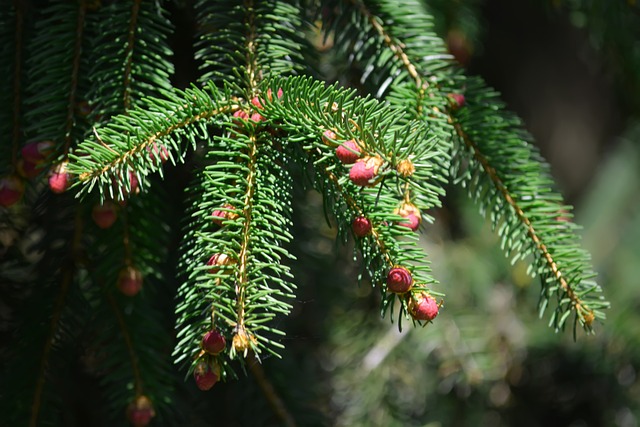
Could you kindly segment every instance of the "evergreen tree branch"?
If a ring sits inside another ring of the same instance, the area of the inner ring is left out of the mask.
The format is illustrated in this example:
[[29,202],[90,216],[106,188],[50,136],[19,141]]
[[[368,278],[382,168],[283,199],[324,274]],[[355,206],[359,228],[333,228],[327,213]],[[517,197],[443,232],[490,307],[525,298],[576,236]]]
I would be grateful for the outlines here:
[[[493,209],[491,216],[494,227],[500,226],[499,232],[509,253],[516,252],[516,257],[522,257],[534,251],[536,265],[543,278],[543,291],[541,297],[541,314],[546,306],[549,297],[558,290],[558,306],[551,318],[552,325],[557,329],[561,328],[570,313],[575,312],[575,324],[579,323],[589,332],[594,318],[605,316],[598,309],[608,306],[602,299],[592,294],[600,289],[590,280],[593,275],[588,265],[588,255],[573,243],[576,239],[570,227],[557,220],[561,215],[560,196],[556,194],[541,195],[549,193],[551,181],[545,164],[528,144],[527,139],[518,128],[519,122],[508,121],[513,128],[508,134],[502,127],[499,134],[494,123],[504,122],[503,112],[495,113],[495,108],[479,108],[472,112],[483,121],[472,119],[470,113],[457,114],[455,110],[461,107],[454,102],[448,101],[437,110],[444,112],[457,139],[471,149],[472,158],[465,156],[463,161],[460,156],[465,150],[454,150],[459,155],[455,159],[454,170],[468,168],[481,170],[482,174],[467,173],[461,178],[461,182],[481,186],[481,175],[487,175],[492,189],[476,189],[472,196],[481,206],[482,211]],[[462,83],[450,67],[438,67],[430,74],[411,62],[408,54],[401,48],[406,44],[391,36],[380,23],[386,20],[401,23],[410,15],[412,21],[422,21],[425,30],[422,34],[428,39],[436,37],[427,26],[431,19],[421,10],[422,6],[411,1],[389,3],[383,0],[372,2],[386,19],[379,19],[362,4],[359,9],[409,75],[424,74],[436,91],[441,93],[439,98],[441,102],[447,99],[446,95],[448,91],[444,84],[448,79]],[[487,104],[487,94],[480,87],[483,83],[467,80],[467,101],[473,104],[473,95],[478,96],[478,106]],[[483,138],[487,141],[502,140],[501,145],[473,142],[477,138]],[[407,37],[412,37],[402,32],[403,25],[395,25],[393,29]],[[508,217],[512,213],[519,224],[515,224]],[[487,121],[487,116],[495,116],[496,122]],[[535,199],[536,203],[526,203],[527,197]],[[471,137],[465,128],[472,129],[475,136]],[[509,186],[505,185],[505,178],[501,173],[509,177]],[[487,197],[487,192],[492,195],[494,190],[499,197]],[[522,169],[518,174],[513,170],[522,164]],[[529,179],[525,182],[521,177],[528,174]],[[421,12],[423,20],[416,19]],[[532,249],[523,251],[523,247]]]

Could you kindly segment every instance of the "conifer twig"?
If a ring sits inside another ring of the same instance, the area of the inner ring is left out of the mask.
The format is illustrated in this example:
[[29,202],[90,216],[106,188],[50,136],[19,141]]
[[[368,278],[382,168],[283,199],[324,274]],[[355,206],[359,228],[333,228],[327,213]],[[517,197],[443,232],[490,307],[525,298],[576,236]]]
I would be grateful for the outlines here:
[[593,311],[584,303],[567,282],[562,274],[553,257],[549,252],[546,245],[535,229],[531,221],[514,199],[495,169],[490,165],[488,160],[482,153],[477,145],[464,131],[459,123],[455,122],[452,116],[449,117],[452,122],[457,134],[460,138],[473,152],[475,157],[482,166],[483,169],[490,178],[495,187],[502,195],[505,201],[512,207],[520,221],[527,230],[527,234],[531,239],[562,289],[567,295],[571,301],[571,305],[583,316],[586,325],[590,326],[595,318]]
[[[468,135],[456,121],[448,107],[445,111],[449,123],[453,125],[457,135],[473,152],[476,159],[481,165],[495,187],[499,191],[503,198],[514,210],[520,222],[526,228],[527,233],[562,289],[568,296],[574,309],[584,321],[586,326],[590,326],[595,318],[594,312],[584,303],[565,279],[563,275],[542,239],[533,226],[530,219],[514,199],[495,169],[490,164],[477,145]],[[408,56],[404,51],[400,43],[394,41],[389,33],[363,3],[356,0],[351,0],[358,6],[360,11],[367,17],[371,25],[382,38],[389,49],[400,61],[421,91],[427,88],[421,85],[422,77],[418,67],[412,63]]]

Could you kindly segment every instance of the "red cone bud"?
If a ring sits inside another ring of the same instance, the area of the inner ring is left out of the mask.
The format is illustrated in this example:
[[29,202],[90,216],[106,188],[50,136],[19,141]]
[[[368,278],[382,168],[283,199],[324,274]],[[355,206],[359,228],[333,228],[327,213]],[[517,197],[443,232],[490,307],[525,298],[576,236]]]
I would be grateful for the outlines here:
[[465,105],[465,96],[461,94],[453,93],[455,94],[449,94],[448,96],[451,101],[451,107],[453,111],[457,110],[461,108]]
[[153,164],[159,162],[164,163],[168,160],[169,156],[168,150],[165,145],[158,144],[155,142],[146,148],[149,154],[149,158]]
[[349,140],[340,145],[336,150],[336,155],[343,164],[353,164],[359,159],[361,155],[361,151],[358,145],[355,140]]
[[11,206],[18,202],[22,196],[24,192],[24,185],[22,180],[18,177],[14,175],[9,175],[11,176],[6,176],[0,179],[0,206],[7,207]]
[[257,113],[253,113],[250,118],[252,121],[257,122],[265,121],[264,117],[261,114]]
[[256,108],[261,109],[264,107],[261,104],[260,99],[256,96],[251,100],[251,104],[253,104]]
[[152,403],[149,398],[143,395],[140,395],[133,401],[129,405],[127,409],[127,417],[130,423],[135,427],[143,427],[147,426],[155,415],[155,411]]
[[383,161],[380,157],[374,156],[368,156],[361,159],[358,159],[351,169],[349,176],[350,180],[357,185],[362,186],[370,186],[375,185],[375,181],[371,181],[377,176],[380,167],[383,163]]
[[222,227],[224,220],[235,220],[238,216],[233,210],[235,209],[232,205],[228,204],[224,204],[221,209],[214,210],[212,214],[212,218],[213,222]]
[[57,194],[60,194],[64,192],[69,188],[71,179],[71,175],[67,172],[67,168],[68,162],[64,161],[54,166],[51,170],[50,175],[48,181],[51,191]]
[[37,164],[45,160],[48,155],[52,152],[54,145],[53,141],[41,141],[39,142],[33,142],[29,143],[22,147],[21,152],[23,160],[24,159]]
[[237,119],[240,119],[247,120],[249,117],[248,113],[242,110],[238,110],[234,112],[233,117]]
[[106,201],[102,204],[97,204],[93,206],[92,213],[92,218],[93,220],[99,228],[104,229],[111,227],[117,219],[117,205],[110,201]]
[[391,269],[388,274],[386,279],[387,287],[390,292],[399,293],[404,293],[410,290],[413,283],[413,279],[411,274],[405,267],[396,266]]
[[219,267],[231,264],[233,260],[225,254],[220,253],[216,253],[208,260],[207,265],[210,266],[216,266],[207,271],[211,274],[215,274],[221,271]]
[[331,130],[325,130],[322,135],[322,140],[325,144],[330,145],[334,145],[337,137],[335,133]]
[[16,167],[18,174],[23,177],[29,179],[34,178],[39,175],[40,170],[37,165],[39,164],[24,158],[18,160]]
[[[281,87],[277,91],[277,98],[280,99],[281,99],[283,95],[283,91]],[[267,91],[267,98],[270,100],[268,101],[272,101],[272,90],[269,88]]]
[[435,299],[425,292],[420,293],[411,297],[408,302],[408,309],[411,316],[417,320],[422,320],[431,321],[438,315],[439,307]]
[[353,220],[352,225],[352,229],[354,233],[357,237],[364,237],[371,233],[372,227],[371,221],[367,218],[363,216],[359,216]]
[[117,284],[118,288],[124,295],[132,297],[136,295],[141,290],[143,283],[143,277],[141,272],[134,267],[130,266],[127,266],[120,271]]
[[412,175],[415,171],[415,167],[413,163],[410,159],[405,159],[398,162],[396,170],[397,170],[400,175],[404,177],[408,177]]
[[226,341],[223,335],[216,329],[207,332],[202,339],[202,346],[203,350],[211,354],[216,355],[223,351],[226,346]]
[[397,224],[406,227],[414,231],[418,230],[419,227],[422,220],[420,211],[416,206],[409,202],[404,202],[393,212],[405,218]]
[[201,360],[196,366],[193,373],[196,384],[199,389],[203,391],[206,391],[211,389],[219,379],[219,368],[215,365],[212,367],[207,363]]

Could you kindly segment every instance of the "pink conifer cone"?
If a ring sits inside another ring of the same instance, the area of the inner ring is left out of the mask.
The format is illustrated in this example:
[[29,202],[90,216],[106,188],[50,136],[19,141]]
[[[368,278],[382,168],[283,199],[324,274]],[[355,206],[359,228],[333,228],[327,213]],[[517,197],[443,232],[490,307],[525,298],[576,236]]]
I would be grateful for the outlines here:
[[349,175],[350,180],[355,184],[361,186],[370,186],[375,185],[375,181],[371,181],[377,176],[380,166],[383,164],[383,160],[379,157],[375,156],[368,156],[357,160],[355,164],[351,168]]
[[361,151],[358,145],[355,140],[348,140],[338,147],[335,152],[339,160],[344,164],[353,164],[359,159],[361,155]]
[[421,293],[409,299],[408,305],[409,313],[414,319],[419,320],[431,321],[438,315],[439,307],[435,299],[430,295],[425,292],[421,292]]
[[24,185],[21,179],[14,175],[9,175],[11,176],[6,176],[0,179],[0,206],[7,207],[11,206],[18,202],[22,196],[24,192]]

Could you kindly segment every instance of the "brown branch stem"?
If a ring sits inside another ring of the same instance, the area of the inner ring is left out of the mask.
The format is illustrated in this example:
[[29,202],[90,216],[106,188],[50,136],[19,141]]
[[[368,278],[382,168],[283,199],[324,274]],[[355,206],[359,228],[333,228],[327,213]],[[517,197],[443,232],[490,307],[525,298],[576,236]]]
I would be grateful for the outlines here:
[[263,393],[268,402],[277,416],[281,419],[285,426],[290,427],[295,427],[296,425],[295,421],[291,413],[287,409],[282,399],[278,394],[274,387],[268,379],[265,374],[261,364],[255,357],[253,351],[248,353],[247,362],[250,370]]
[[112,294],[106,289],[105,294],[110,306],[112,309],[115,316],[127,349],[131,363],[133,374],[135,395],[139,396],[143,394],[143,384],[139,366],[139,361],[133,345],[133,342],[120,308]]

